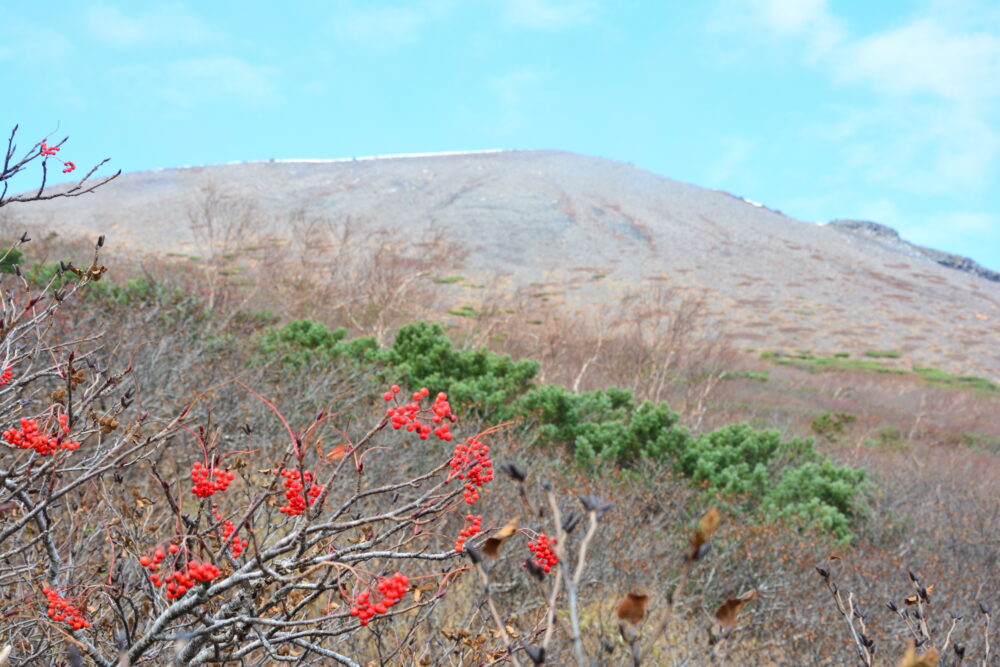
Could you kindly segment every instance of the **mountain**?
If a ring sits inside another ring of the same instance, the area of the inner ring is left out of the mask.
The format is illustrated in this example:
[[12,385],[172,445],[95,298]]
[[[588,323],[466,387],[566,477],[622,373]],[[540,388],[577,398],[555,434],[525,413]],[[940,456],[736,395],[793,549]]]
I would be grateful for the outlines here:
[[994,273],[964,259],[905,243],[893,231],[874,223],[851,221],[821,225],[795,220],[762,205],[729,194],[674,181],[619,162],[556,151],[488,151],[484,152],[314,161],[276,161],[156,170],[127,174],[89,196],[7,208],[13,224],[39,224],[61,231],[109,234],[109,242],[160,252],[197,253],[187,213],[213,189],[235,199],[255,203],[254,215],[270,235],[288,237],[293,216],[345,221],[360,235],[387,228],[400,243],[416,243],[431,230],[464,249],[462,275],[500,291],[528,286],[551,306],[575,310],[614,303],[631,290],[665,286],[704,297],[715,326],[727,330],[744,349],[809,350],[816,354],[872,350],[900,352],[900,362],[939,366],[952,372],[1000,378],[1000,286]]

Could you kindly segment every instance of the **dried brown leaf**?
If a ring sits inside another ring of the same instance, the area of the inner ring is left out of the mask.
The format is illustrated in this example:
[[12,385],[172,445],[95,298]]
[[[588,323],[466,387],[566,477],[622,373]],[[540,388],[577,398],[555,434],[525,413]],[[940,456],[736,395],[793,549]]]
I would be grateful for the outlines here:
[[898,667],[938,667],[940,660],[940,655],[936,648],[931,647],[928,651],[918,656],[916,653],[915,644],[912,639],[909,643],[907,650],[899,664]]
[[489,556],[494,558],[498,557],[501,549],[506,540],[517,533],[519,517],[515,517],[509,521],[501,528],[488,538],[482,545],[482,552]]
[[646,612],[646,608],[650,599],[648,595],[633,592],[629,592],[620,602],[617,607],[617,615],[619,619],[627,621],[634,624],[638,624],[644,617]]
[[[908,605],[913,605],[917,604],[920,600],[919,595],[915,594],[904,599],[904,602]],[[934,589],[934,584],[929,584],[925,589],[927,596],[930,596]]]
[[732,628],[736,626],[739,613],[745,603],[756,599],[758,593],[756,589],[752,589],[734,598],[729,598],[720,606],[715,615],[715,617],[719,624],[726,628]]
[[698,528],[694,531],[690,540],[691,549],[687,560],[692,561],[699,559],[704,553],[704,548],[712,538],[718,527],[721,521],[721,517],[717,509],[713,507],[708,510],[700,519]]

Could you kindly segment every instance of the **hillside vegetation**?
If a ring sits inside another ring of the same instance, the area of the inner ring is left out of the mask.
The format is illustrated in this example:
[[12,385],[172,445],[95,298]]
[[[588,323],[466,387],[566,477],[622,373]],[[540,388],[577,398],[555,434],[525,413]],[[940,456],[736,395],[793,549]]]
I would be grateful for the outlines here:
[[12,664],[348,664],[777,664],[800,665],[992,664],[1000,577],[994,525],[1000,513],[1000,393],[992,381],[913,364],[890,347],[826,354],[746,348],[714,326],[705,301],[680,289],[654,288],[578,314],[536,306],[539,292],[483,295],[470,312],[455,300],[455,290],[481,291],[448,266],[449,245],[434,234],[399,245],[359,242],[343,235],[320,255],[311,247],[321,235],[225,253],[218,228],[202,256],[114,252],[114,238],[80,239],[53,227],[15,233],[0,263],[4,292],[0,413],[4,414],[0,511],[1,654]]

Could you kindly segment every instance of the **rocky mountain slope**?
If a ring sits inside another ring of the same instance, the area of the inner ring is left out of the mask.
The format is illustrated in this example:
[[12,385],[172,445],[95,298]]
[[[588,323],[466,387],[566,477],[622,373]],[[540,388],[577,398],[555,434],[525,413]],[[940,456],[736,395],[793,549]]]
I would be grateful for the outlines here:
[[[892,230],[868,223],[838,221],[828,226],[802,222],[741,198],[664,178],[626,164],[562,152],[514,151],[327,161],[279,161],[170,169],[127,174],[89,197],[7,208],[8,225],[36,224],[67,232],[107,233],[110,243],[163,252],[197,253],[188,214],[212,188],[234,199],[254,203],[258,225],[276,239],[290,235],[293,217],[346,221],[360,235],[387,228],[400,243],[415,242],[432,230],[464,249],[461,275],[489,289],[507,291],[526,286],[550,307],[580,310],[613,303],[632,290],[666,286],[704,297],[715,325],[729,332],[742,347],[750,349],[808,350],[816,354],[877,350],[901,352],[899,363],[932,364],[953,372],[1000,378],[1000,288],[994,272],[900,240]],[[456,289],[455,300],[474,302],[483,292]]]

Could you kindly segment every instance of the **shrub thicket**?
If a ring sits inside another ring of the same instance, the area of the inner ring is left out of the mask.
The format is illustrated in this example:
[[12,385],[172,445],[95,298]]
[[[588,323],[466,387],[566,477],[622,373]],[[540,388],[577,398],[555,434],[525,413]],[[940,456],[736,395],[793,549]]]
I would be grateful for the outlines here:
[[728,497],[731,505],[763,521],[789,520],[815,526],[844,540],[854,537],[850,527],[863,513],[859,499],[864,489],[865,472],[835,465],[814,450],[812,440],[794,439],[783,441],[776,431],[758,431],[739,423],[694,438],[666,403],[636,402],[630,391],[614,387],[577,394],[559,385],[534,385],[538,362],[516,361],[485,349],[457,350],[441,325],[419,322],[402,326],[390,348],[380,348],[372,337],[349,338],[346,329],[333,330],[313,320],[295,320],[279,328],[270,328],[260,337],[254,357],[257,363],[273,360],[293,370],[348,360],[377,367],[384,378],[400,378],[409,386],[427,386],[432,392],[445,391],[453,404],[483,420],[521,420],[525,438],[539,446],[564,446],[581,468],[592,470],[605,465],[632,467],[644,460],[673,468],[709,494]]

